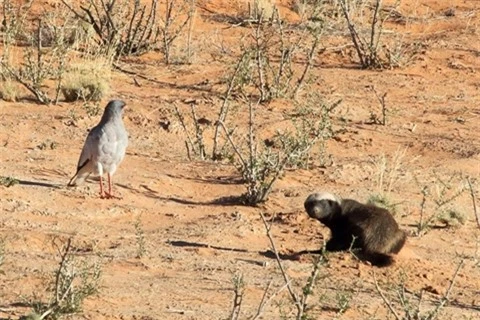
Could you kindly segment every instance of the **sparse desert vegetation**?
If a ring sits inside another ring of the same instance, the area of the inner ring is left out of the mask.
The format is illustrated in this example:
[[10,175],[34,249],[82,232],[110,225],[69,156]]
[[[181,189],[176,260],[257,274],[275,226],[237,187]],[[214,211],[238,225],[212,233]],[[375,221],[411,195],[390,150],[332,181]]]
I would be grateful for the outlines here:
[[[0,98],[0,318],[11,319],[391,319],[476,319],[480,313],[480,215],[479,50],[480,11],[475,1],[301,0],[290,1],[112,0],[4,0],[1,7]],[[309,219],[302,206],[307,194],[321,190],[386,207],[410,237],[390,268],[376,268],[357,258],[355,248],[344,252],[326,252],[327,228]],[[99,120],[106,101],[116,98],[126,101],[124,121],[130,135],[126,158],[115,174],[115,187],[122,198],[108,201],[98,198],[95,177],[81,187],[67,188],[86,134]]]

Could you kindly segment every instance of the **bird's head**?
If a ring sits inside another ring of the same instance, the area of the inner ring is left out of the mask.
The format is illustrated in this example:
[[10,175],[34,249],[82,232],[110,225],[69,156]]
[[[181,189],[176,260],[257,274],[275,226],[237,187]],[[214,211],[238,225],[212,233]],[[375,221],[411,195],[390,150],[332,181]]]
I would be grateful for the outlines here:
[[125,101],[119,100],[111,100],[107,105],[105,109],[104,113],[102,117],[102,121],[106,121],[119,117],[121,118],[123,114],[123,110],[126,105]]

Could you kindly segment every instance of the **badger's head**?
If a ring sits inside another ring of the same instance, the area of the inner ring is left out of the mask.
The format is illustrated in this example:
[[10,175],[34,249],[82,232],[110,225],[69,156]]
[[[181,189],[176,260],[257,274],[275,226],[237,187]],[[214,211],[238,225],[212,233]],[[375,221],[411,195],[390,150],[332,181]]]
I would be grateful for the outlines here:
[[334,195],[330,193],[326,192],[320,192],[318,193],[314,193],[309,195],[305,201],[304,206],[306,211],[310,217],[319,220],[331,218],[335,214],[340,210],[341,199]]

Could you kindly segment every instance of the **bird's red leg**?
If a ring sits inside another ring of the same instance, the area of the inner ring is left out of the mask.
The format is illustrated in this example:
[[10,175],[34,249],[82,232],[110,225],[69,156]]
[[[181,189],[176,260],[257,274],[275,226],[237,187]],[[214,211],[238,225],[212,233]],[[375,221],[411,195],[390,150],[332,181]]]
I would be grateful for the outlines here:
[[112,188],[112,179],[110,174],[107,174],[108,182],[108,192],[109,193],[105,192],[106,198],[113,199],[111,198],[120,199],[122,198],[118,197],[117,197],[113,195]]
[[103,180],[101,175],[100,178],[100,198],[103,198],[101,199],[105,198],[105,194],[103,188]]
[[111,177],[110,173],[107,174],[108,180],[108,193],[111,198],[113,198],[114,197],[112,191]]

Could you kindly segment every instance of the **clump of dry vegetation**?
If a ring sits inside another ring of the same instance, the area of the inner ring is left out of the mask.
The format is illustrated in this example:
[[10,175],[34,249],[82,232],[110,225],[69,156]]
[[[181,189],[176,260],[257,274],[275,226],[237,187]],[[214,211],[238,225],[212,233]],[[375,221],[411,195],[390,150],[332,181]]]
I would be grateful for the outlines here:
[[61,91],[64,96],[65,101],[69,102],[78,100],[89,101],[99,101],[107,95],[110,89],[111,72],[108,63],[100,59],[99,59],[79,64],[72,64],[65,73],[61,88]]
[[16,102],[19,97],[19,89],[16,83],[10,79],[6,79],[5,81],[0,82],[0,99],[10,102]]
[[165,4],[165,15],[160,18],[161,22],[159,28],[161,47],[160,45],[161,50],[164,55],[166,64],[170,64],[172,61],[172,52],[174,43],[183,33],[186,27],[187,29],[187,36],[186,61],[190,63],[192,56],[192,34],[196,10],[196,0],[167,0]]

